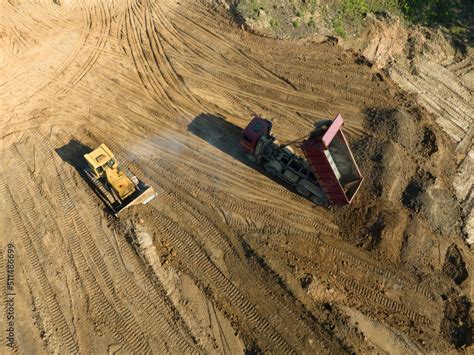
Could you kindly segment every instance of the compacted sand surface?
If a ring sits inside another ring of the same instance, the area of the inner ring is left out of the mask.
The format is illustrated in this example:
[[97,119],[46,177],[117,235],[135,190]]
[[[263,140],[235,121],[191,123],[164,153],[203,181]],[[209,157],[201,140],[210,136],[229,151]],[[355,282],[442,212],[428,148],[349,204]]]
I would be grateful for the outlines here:
[[[332,43],[267,39],[242,31],[222,9],[212,7],[206,1],[92,0],[11,0],[0,4],[0,283],[0,353],[12,346],[17,352],[94,353],[232,353],[266,351],[275,353],[412,352],[447,352],[469,344],[471,251],[463,243],[461,211],[451,184],[456,175],[455,145],[411,94],[402,91],[383,72]],[[353,205],[339,209],[317,207],[267,176],[261,170],[244,162],[237,150],[238,136],[255,112],[274,119],[274,132],[283,143],[311,131],[314,121],[343,114],[346,134],[366,180]],[[147,206],[134,206],[115,220],[79,174],[84,162],[81,155],[106,142],[122,164],[156,189],[158,196]]]

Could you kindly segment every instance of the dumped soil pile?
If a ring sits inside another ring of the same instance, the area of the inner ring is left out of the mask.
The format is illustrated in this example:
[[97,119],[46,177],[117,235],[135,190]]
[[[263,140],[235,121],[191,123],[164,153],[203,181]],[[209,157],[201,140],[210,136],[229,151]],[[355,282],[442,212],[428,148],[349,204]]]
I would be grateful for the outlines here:
[[447,301],[445,308],[445,316],[441,324],[442,334],[453,344],[458,348],[467,346],[473,344],[473,325],[470,316],[471,302],[465,297],[460,297]]
[[464,260],[460,251],[455,245],[451,245],[448,249],[446,253],[446,257],[445,262],[443,266],[443,272],[449,277],[458,285],[462,284],[469,276]]
[[[461,234],[461,212],[456,202],[451,183],[455,173],[455,167],[452,161],[444,159],[453,153],[452,144],[432,125],[426,113],[414,108],[407,107],[403,109],[367,109],[367,122],[365,126],[370,135],[354,142],[353,149],[368,182],[362,191],[365,196],[352,206],[340,212],[341,228],[345,229],[348,235],[356,235],[362,237],[370,250],[381,241],[384,228],[389,232],[391,242],[396,240],[400,241],[399,247],[404,247],[402,241],[410,223],[424,223],[432,230],[434,235],[439,233],[446,236],[455,236]],[[355,212],[360,218],[349,218]],[[394,245],[387,246],[387,253]],[[360,233],[352,233],[355,229]],[[364,201],[374,201],[368,204]]]
[[[461,207],[464,221],[464,231],[467,237],[468,243],[472,243],[473,233],[472,227],[473,215],[471,203],[472,197],[472,171],[474,166],[472,140],[472,117],[474,117],[472,88],[474,87],[473,74],[473,51],[464,44],[450,38],[440,30],[435,30],[418,27],[413,28],[408,32],[397,29],[392,20],[376,19],[376,26],[384,29],[381,36],[373,35],[370,31],[366,32],[356,44],[356,48],[361,49],[366,57],[380,67],[385,67],[387,72],[393,80],[405,90],[416,95],[418,101],[434,118],[438,126],[446,132],[455,146],[455,153],[453,157],[457,167],[457,175],[453,183],[458,201]],[[370,47],[383,48],[382,44],[393,43],[393,33],[402,33],[395,43],[399,43],[402,37],[404,46],[395,45],[396,50],[386,56],[370,51]]]
[[[400,14],[400,9],[392,4],[382,4],[378,9],[377,4],[341,2],[320,2],[316,3],[296,2],[286,6],[275,5],[272,9],[267,2],[255,2],[239,1],[239,12],[231,6],[231,10],[248,29],[261,35],[277,37],[305,37],[313,41],[338,43],[344,48],[355,52],[358,63],[381,68],[403,89],[416,95],[416,99],[434,117],[436,122],[448,135],[456,146],[454,155],[458,170],[454,183],[458,202],[461,206],[463,221],[463,231],[468,243],[474,242],[474,213],[470,202],[473,198],[472,192],[474,164],[472,142],[472,122],[474,102],[472,91],[474,87],[473,52],[457,35],[453,37],[444,29],[434,29],[408,23],[390,12]],[[458,24],[467,23],[466,31],[471,31],[468,18],[472,16],[472,12],[467,4],[458,4]],[[277,27],[273,22],[289,22],[289,26]],[[352,29],[350,35],[343,29],[348,26]],[[429,141],[432,137],[428,131],[426,137]],[[306,21],[309,15],[313,21]],[[311,22],[311,26],[304,25]]]

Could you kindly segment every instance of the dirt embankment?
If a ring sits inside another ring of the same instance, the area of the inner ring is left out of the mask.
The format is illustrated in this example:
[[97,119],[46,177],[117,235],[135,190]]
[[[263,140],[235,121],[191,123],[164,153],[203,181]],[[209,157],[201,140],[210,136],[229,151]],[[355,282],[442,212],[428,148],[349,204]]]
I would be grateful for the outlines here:
[[474,98],[472,94],[474,89],[474,51],[460,42],[453,42],[440,30],[434,30],[421,27],[406,29],[399,22],[389,17],[368,17],[368,28],[355,43],[355,48],[359,49],[365,57],[380,68],[384,68],[391,78],[406,91],[414,94],[417,100],[433,117],[438,126],[448,135],[455,146],[451,159],[455,162],[457,171],[453,184],[463,214],[465,239],[470,244],[474,242],[473,217],[472,202],[474,197],[472,187],[474,183],[472,171],[474,170],[473,151],[473,136]]

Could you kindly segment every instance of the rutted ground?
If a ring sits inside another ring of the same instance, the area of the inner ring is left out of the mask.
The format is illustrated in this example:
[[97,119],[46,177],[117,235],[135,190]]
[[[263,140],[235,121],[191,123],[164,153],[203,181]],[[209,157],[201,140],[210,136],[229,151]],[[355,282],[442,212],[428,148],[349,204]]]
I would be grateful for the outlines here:
[[[2,159],[0,174],[2,252],[10,241],[16,246],[16,343],[19,351],[100,352],[206,352],[233,353],[246,349],[279,352],[334,352],[397,349],[401,351],[449,351],[457,343],[449,336],[451,328],[460,333],[459,316],[466,322],[464,293],[469,282],[471,255],[459,238],[459,212],[443,214],[423,196],[409,191],[417,182],[451,202],[453,194],[448,187],[456,172],[446,160],[455,149],[432,123],[432,118],[380,71],[360,63],[359,58],[330,43],[317,44],[303,41],[277,41],[248,34],[235,27],[227,14],[200,1],[66,1],[8,2],[2,5],[0,48],[2,66],[0,78],[1,141]],[[310,130],[314,120],[344,114],[346,132],[368,180],[354,206],[339,211],[317,208],[240,160],[236,150],[236,139],[254,111],[273,118],[275,131],[281,140],[293,139]],[[148,205],[131,208],[120,221],[111,218],[76,170],[83,152],[105,141],[123,163],[158,190],[158,197]],[[379,342],[374,327],[382,327],[388,341]],[[404,126],[393,127],[393,117],[403,116]],[[436,213],[443,216],[437,226],[430,223]],[[417,126],[429,134],[418,136]],[[5,252],[0,259],[4,271]],[[404,140],[411,133],[413,141]]]

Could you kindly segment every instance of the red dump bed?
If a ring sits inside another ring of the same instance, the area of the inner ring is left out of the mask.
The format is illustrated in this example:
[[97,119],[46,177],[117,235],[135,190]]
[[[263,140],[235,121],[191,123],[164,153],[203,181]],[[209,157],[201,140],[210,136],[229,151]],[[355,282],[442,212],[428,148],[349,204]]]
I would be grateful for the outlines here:
[[318,181],[331,203],[340,206],[349,204],[356,194],[363,180],[357,165],[342,130],[343,118],[339,113],[327,130],[315,130],[308,139],[304,141],[301,147],[316,176]]

